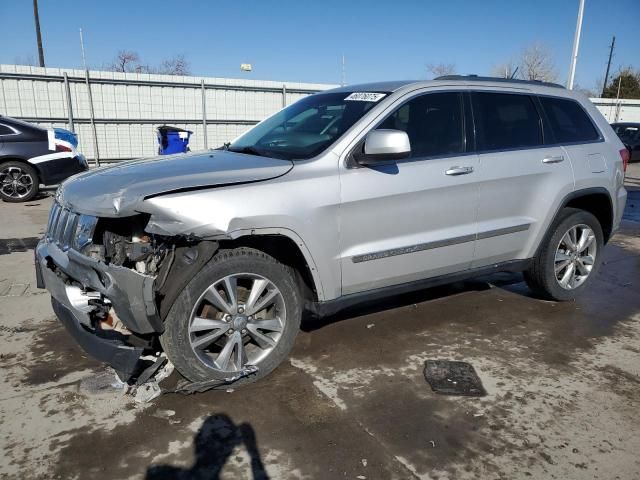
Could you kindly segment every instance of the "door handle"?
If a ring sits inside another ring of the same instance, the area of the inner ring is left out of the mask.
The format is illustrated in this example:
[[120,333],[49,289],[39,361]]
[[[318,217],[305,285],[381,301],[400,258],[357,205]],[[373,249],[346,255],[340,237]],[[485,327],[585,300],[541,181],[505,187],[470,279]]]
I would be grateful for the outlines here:
[[474,168],[469,166],[454,166],[445,171],[445,174],[451,176],[455,176],[467,174],[474,172]]
[[565,160],[563,155],[557,155],[559,156],[554,156],[546,157],[541,161],[546,164],[553,163],[559,163]]

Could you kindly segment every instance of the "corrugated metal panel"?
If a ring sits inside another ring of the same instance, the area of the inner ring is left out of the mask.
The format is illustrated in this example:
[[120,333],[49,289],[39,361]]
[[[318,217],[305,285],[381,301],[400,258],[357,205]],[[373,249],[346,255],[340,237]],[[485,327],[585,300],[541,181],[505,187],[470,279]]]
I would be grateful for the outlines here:
[[[196,77],[89,71],[99,150],[102,159],[123,159],[155,155],[157,151],[155,128],[166,123],[194,131],[190,144],[192,152],[204,148],[202,97],[201,82],[205,84],[207,132],[208,147],[213,148],[232,140],[256,123],[282,108],[284,97],[288,105],[313,92],[335,87],[335,85],[205,77]],[[68,128],[68,114],[62,73],[67,73],[75,127],[79,140],[79,150],[90,159],[95,158],[90,120],[90,110],[84,70],[46,68],[0,64],[0,113],[34,122],[43,126]],[[287,93],[283,97],[283,86]]]

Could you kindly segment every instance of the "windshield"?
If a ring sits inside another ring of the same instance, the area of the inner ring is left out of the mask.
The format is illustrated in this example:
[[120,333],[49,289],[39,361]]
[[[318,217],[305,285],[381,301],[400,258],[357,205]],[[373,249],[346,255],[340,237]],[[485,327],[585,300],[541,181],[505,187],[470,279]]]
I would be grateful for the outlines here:
[[316,94],[304,98],[279,112],[247,132],[228,146],[228,150],[244,153],[288,159],[307,159],[319,154],[343,134],[381,99],[386,95],[378,92],[363,94],[351,92]]

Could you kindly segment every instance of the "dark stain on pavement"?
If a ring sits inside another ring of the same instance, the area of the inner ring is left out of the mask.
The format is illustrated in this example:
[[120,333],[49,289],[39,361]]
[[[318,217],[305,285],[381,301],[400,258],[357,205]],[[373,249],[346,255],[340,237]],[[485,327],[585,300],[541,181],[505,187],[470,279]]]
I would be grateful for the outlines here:
[[40,239],[41,238],[35,237],[26,237],[24,238],[18,238],[0,239],[0,255],[4,255],[16,252],[24,252],[28,250],[33,250],[37,245]]
[[[492,459],[507,454],[525,476],[530,465],[554,465],[554,452],[542,441],[534,446],[527,438],[527,425],[520,424],[518,412],[533,400],[533,392],[513,391],[499,397],[500,407],[479,399],[442,397],[431,393],[422,375],[422,355],[437,353],[473,363],[476,357],[491,358],[501,377],[522,379],[526,373],[517,363],[526,357],[527,366],[538,365],[549,375],[565,375],[579,352],[590,349],[601,337],[610,335],[640,309],[639,253],[626,250],[619,241],[607,247],[600,276],[578,302],[558,303],[534,299],[518,274],[502,274],[409,294],[355,308],[326,319],[307,318],[291,356],[308,360],[322,376],[383,367],[396,374],[376,376],[368,383],[363,380],[358,391],[338,386],[340,398],[349,406],[345,411],[319,392],[312,376],[285,362],[265,380],[231,392],[214,391],[192,396],[164,395],[138,414],[135,422],[110,429],[88,427],[71,431],[71,439],[60,440],[54,477],[121,478],[148,473],[146,478],[197,478],[203,464],[233,474],[235,479],[261,475],[272,465],[315,478],[414,478],[409,463],[418,473],[444,471],[453,479],[456,468],[475,473],[477,478],[500,478],[502,473]],[[33,349],[36,362],[29,382],[37,383],[97,364],[85,358],[57,321],[39,335]],[[623,371],[607,367],[604,377],[630,397],[638,388]],[[232,445],[244,448],[254,463],[244,472],[229,452]],[[221,453],[204,461],[202,440],[210,437]],[[550,396],[543,401],[561,414],[567,406]],[[166,451],[171,441],[187,445],[173,453]],[[555,428],[551,420],[536,426],[543,431]],[[483,406],[491,415],[473,415]],[[161,413],[168,410],[176,411],[169,419]],[[405,369],[415,359],[415,372]],[[101,455],[86,454],[89,445],[92,452],[107,452]]]
[[35,338],[30,350],[33,357],[30,361],[26,377],[23,381],[29,385],[37,385],[56,381],[67,374],[84,369],[100,369],[100,364],[86,355],[60,322],[56,320],[44,321]]
[[[238,444],[251,458],[254,438],[263,464],[267,454],[287,471],[297,469],[301,475],[313,478],[354,478],[362,474],[370,478],[409,478],[408,471],[400,464],[346,412],[342,411],[317,392],[309,377],[285,363],[269,377],[269,381],[250,385],[232,393],[213,391],[191,396],[168,394],[161,397],[139,415],[133,423],[115,427],[111,430],[86,428],[72,431],[70,440],[60,443],[58,461],[54,471],[54,478],[71,478],[79,474],[86,478],[119,479],[147,472],[148,478],[217,478],[193,475],[201,465],[198,434],[186,427],[198,423],[198,431],[210,431],[212,421],[221,426],[220,419],[229,426],[251,425],[252,432],[244,432],[245,443]],[[248,471],[241,471],[240,464],[224,455],[213,463],[217,469],[226,457],[224,470],[232,478],[251,478],[250,473],[261,470],[254,465]],[[193,445],[195,457],[188,468],[172,466],[177,462],[181,464],[191,456],[188,449],[167,453],[168,443],[178,441]],[[86,455],[87,445],[95,452],[109,452],[104,455]],[[229,441],[235,444],[242,432],[229,435]],[[156,465],[152,464],[151,458],[166,453]],[[165,477],[168,471],[181,472],[182,476]],[[161,413],[167,410],[174,410],[176,414],[168,418]],[[368,459],[366,470],[361,462],[362,458]],[[280,478],[288,478],[284,470]],[[223,432],[216,432],[214,436],[221,436]]]

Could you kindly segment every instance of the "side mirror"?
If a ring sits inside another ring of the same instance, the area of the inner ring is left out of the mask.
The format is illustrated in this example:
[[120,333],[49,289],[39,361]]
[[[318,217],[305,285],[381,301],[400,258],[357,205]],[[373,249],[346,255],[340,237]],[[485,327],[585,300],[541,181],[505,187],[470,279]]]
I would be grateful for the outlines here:
[[361,165],[374,165],[410,157],[411,151],[409,138],[406,132],[398,130],[388,129],[372,130],[365,139],[363,152],[354,154],[354,159]]

